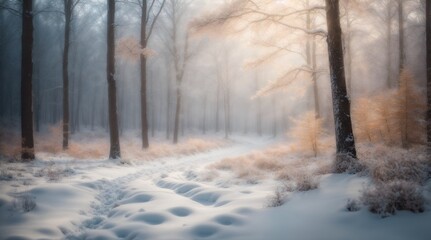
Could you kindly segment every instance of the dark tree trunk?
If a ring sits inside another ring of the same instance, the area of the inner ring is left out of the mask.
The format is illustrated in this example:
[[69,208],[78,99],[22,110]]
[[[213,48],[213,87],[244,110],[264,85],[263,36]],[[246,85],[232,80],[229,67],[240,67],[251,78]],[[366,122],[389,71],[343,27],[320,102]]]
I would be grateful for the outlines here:
[[[140,71],[141,83],[141,124],[142,146],[144,148],[149,148],[148,129],[147,103],[147,75],[146,56],[141,54],[140,59],[140,64],[141,73]],[[147,25],[146,27],[147,21],[147,2],[146,0],[142,2],[141,17],[141,41],[140,43],[142,48],[146,48],[147,44]]]
[[405,56],[404,43],[404,16],[403,1],[405,0],[398,0],[398,10],[399,34],[399,73],[401,73],[404,67]]
[[342,42],[342,34],[340,25],[339,8],[339,0],[326,0],[326,13],[328,33],[327,37],[330,73],[334,116],[335,125],[336,147],[337,151],[336,170],[338,172],[345,172],[349,166],[346,162],[356,157],[356,150],[350,115],[350,103],[347,94],[344,67],[343,51]]
[[64,39],[63,62],[62,68],[63,80],[63,150],[68,149],[69,129],[69,81],[68,70],[69,54],[70,32],[70,25],[72,13],[72,0],[64,0],[65,25]]
[[427,66],[427,118],[426,116],[427,124],[427,138],[428,146],[431,153],[431,0],[426,0],[426,44],[427,58],[426,62]]
[[33,4],[33,0],[23,0],[22,25],[22,43],[21,76],[21,134],[22,148],[21,157],[23,161],[29,161],[35,158],[34,150],[33,127],[32,84],[33,58],[32,60],[33,42],[33,14],[32,10]]
[[117,103],[115,73],[115,0],[108,0],[108,23],[107,46],[107,72],[108,90],[109,112],[109,119],[110,141],[110,150],[109,159],[117,159],[121,157],[118,126],[117,107]]

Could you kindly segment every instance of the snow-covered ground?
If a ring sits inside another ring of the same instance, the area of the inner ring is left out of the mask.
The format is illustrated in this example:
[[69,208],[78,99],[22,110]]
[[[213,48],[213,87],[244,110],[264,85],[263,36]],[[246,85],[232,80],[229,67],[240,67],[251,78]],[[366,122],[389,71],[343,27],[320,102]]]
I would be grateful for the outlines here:
[[[217,149],[188,156],[162,158],[154,161],[136,162],[127,165],[112,161],[92,160],[51,159],[50,161],[39,160],[31,164],[13,163],[5,163],[1,165],[3,176],[7,176],[6,170],[16,175],[11,181],[0,181],[0,239],[164,239],[168,240],[183,239],[329,239],[398,239],[429,240],[431,236],[431,214],[429,209],[420,214],[405,212],[386,218],[368,212],[366,208],[353,212],[348,212],[345,207],[348,199],[357,197],[369,180],[365,177],[343,174],[336,175],[328,174],[319,178],[320,188],[311,191],[290,193],[288,200],[283,206],[275,208],[267,208],[268,199],[280,183],[272,178],[255,181],[243,181],[225,172],[221,172],[207,167],[224,159],[242,156],[257,150],[266,148],[274,143],[274,139],[263,139],[234,137],[230,143]],[[23,199],[27,199],[29,205],[36,203],[35,208],[28,212],[23,211]],[[56,176],[60,168],[62,177]],[[40,173],[45,178],[36,177]]]

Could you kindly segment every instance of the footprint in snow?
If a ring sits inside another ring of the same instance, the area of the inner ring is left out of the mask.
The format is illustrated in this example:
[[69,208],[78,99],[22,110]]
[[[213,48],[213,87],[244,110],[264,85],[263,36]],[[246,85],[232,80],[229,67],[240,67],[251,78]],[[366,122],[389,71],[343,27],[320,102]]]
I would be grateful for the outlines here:
[[193,211],[189,208],[185,207],[175,207],[168,210],[171,214],[172,214],[179,217],[184,217],[189,216],[192,212]]

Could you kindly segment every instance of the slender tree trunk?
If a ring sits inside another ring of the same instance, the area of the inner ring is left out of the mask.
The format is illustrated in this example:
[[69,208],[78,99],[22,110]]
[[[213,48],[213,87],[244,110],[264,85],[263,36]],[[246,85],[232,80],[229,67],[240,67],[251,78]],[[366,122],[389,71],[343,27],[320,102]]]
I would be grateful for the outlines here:
[[387,12],[388,16],[387,14],[386,37],[386,41],[387,67],[387,88],[391,88],[392,86],[392,73],[391,75],[392,69],[392,60],[391,56],[392,48],[392,40],[391,42],[392,36],[392,21],[391,10],[390,5],[388,5]]
[[81,62],[79,69],[79,73],[77,87],[77,96],[76,113],[76,117],[75,115],[76,121],[76,131],[80,131],[81,113],[81,105],[83,92],[82,85],[82,83],[83,63],[82,59]]
[[426,62],[427,66],[427,118],[426,116],[427,124],[427,139],[429,151],[431,154],[431,0],[426,0],[426,44],[427,58]]
[[[142,147],[145,149],[149,147],[148,130],[147,104],[147,75],[146,56],[141,54],[140,58],[141,64],[140,68],[141,70],[140,74],[141,80],[141,127],[142,143]],[[141,20],[141,41],[140,43],[142,48],[146,48],[147,44],[146,22],[147,16],[147,0],[142,1]]]
[[350,115],[350,103],[347,94],[344,67],[343,51],[342,42],[342,34],[340,25],[339,6],[339,0],[326,0],[326,13],[328,33],[328,37],[327,37],[330,73],[334,116],[337,155],[336,164],[336,172],[343,172],[347,170],[349,166],[345,163],[353,158],[356,158],[356,150]]
[[[166,120],[166,138],[169,139],[170,137],[171,118],[171,74],[170,73],[168,77],[167,80],[167,103]],[[168,72],[171,73],[170,71]]]
[[35,113],[34,111],[35,116],[34,116],[36,128],[36,132],[38,132],[40,131],[41,119],[41,100],[40,81],[40,66],[36,66],[38,67],[35,67],[35,76],[36,74],[35,83]]
[[316,43],[315,36],[313,36],[312,47],[312,80],[313,84],[314,100],[315,114],[318,119],[320,117],[320,113],[319,94],[317,80],[317,64],[316,47]]
[[[262,134],[262,107],[261,98],[259,97],[256,99],[257,103],[256,121],[256,129],[259,136],[263,135]],[[260,89],[258,77],[256,74],[255,79],[255,86],[256,92]]]
[[32,100],[33,94],[32,89],[33,53],[32,55],[33,47],[33,0],[23,0],[22,23],[22,44],[21,67],[21,134],[22,148],[21,157],[23,161],[29,161],[35,158],[34,150],[33,127],[33,106]]
[[230,129],[230,105],[229,100],[230,102],[229,95],[229,87],[226,85],[230,84],[226,81],[226,84],[224,94],[224,106],[225,124],[225,138],[227,138],[229,137]]
[[404,16],[403,1],[405,0],[398,0],[398,12],[399,32],[399,73],[400,75],[404,67],[405,58],[404,33]]
[[221,82],[219,64],[217,64],[217,82],[216,99],[216,105],[215,122],[215,127],[216,132],[219,132],[219,127],[220,129],[219,122],[220,100],[220,94]]
[[181,102],[181,83],[179,83],[177,84],[176,95],[176,107],[175,114],[174,127],[174,131],[173,142],[174,144],[178,143],[178,137],[180,120]]
[[[151,80],[150,83],[150,87],[149,85],[151,95],[150,96],[150,106],[151,112],[150,112],[151,130],[151,136],[154,137],[155,135],[156,122],[156,118],[155,101],[154,101],[156,97],[155,96],[155,89],[154,84]],[[153,79],[152,74],[150,74],[150,79]]]
[[120,147],[118,126],[117,105],[116,87],[115,74],[115,0],[108,0],[108,23],[107,46],[107,72],[108,90],[109,112],[109,119],[110,141],[110,150],[109,159],[116,159],[121,158],[121,154]]
[[207,108],[207,95],[205,92],[203,102],[203,111],[202,115],[203,113],[202,126],[202,133],[205,134],[206,134],[206,122],[207,114],[206,116]]
[[277,109],[276,111],[277,107],[276,97],[274,94],[272,97],[272,103],[273,119],[273,137],[276,137],[277,135]]
[[[307,35],[306,48],[307,65],[311,67],[312,73],[312,77],[314,100],[314,108],[316,116],[319,116],[320,109],[319,108],[318,96],[317,75],[316,70],[317,72],[316,57],[316,42],[314,34],[312,37],[308,36]],[[306,28],[308,31],[312,31],[311,11],[307,11],[306,22]],[[310,7],[309,2],[308,0],[306,2],[307,9],[308,8]]]
[[71,14],[72,8],[72,0],[64,0],[65,24],[64,40],[63,59],[62,73],[63,75],[63,146],[63,150],[66,150],[68,148],[69,130],[69,81],[68,70],[69,54],[70,32],[70,25],[72,13]]

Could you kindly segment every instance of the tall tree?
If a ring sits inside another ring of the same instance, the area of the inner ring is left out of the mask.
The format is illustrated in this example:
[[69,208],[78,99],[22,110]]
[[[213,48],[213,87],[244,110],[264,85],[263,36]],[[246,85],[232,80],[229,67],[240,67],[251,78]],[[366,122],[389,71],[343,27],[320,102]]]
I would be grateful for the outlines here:
[[403,1],[405,0],[398,0],[398,12],[399,40],[399,73],[401,74],[402,71],[404,67],[405,57],[404,37],[404,16]]
[[21,135],[22,147],[21,158],[25,161],[33,160],[35,157],[34,150],[33,127],[33,101],[32,81],[33,67],[33,0],[24,0],[22,3],[22,43],[21,66]]
[[76,5],[80,0],[64,0],[64,4],[65,26],[64,35],[63,58],[62,68],[63,82],[63,148],[64,150],[68,148],[69,131],[70,129],[69,120],[69,75],[68,71],[69,65],[69,53],[70,41],[71,23],[74,9]]
[[169,0],[168,5],[165,9],[166,17],[166,21],[162,26],[167,34],[168,38],[164,38],[165,44],[173,60],[175,83],[176,99],[173,134],[173,143],[177,144],[179,133],[182,109],[183,93],[182,87],[185,71],[193,54],[189,49],[190,43],[189,29],[185,28],[185,33],[183,32],[185,25],[185,16],[189,2],[177,0]]
[[425,11],[426,17],[426,48],[427,56],[426,60],[427,74],[427,115],[426,119],[427,123],[427,137],[428,147],[431,153],[431,0],[426,0],[426,7]]
[[[151,13],[154,12],[154,8],[156,8],[156,4],[157,0],[147,1],[148,0],[138,1],[141,8],[141,24],[140,43],[142,48],[145,49],[152,34],[156,21],[162,10],[166,0],[163,0],[161,4],[153,17],[151,19]],[[142,145],[143,148],[149,148],[148,127],[148,118],[147,113],[148,109],[147,104],[147,59],[145,54],[140,54],[140,65],[141,95],[141,123]]]
[[117,107],[116,84],[115,75],[115,0],[108,0],[107,36],[107,73],[108,91],[109,113],[109,119],[110,141],[110,148],[109,159],[117,159],[121,157],[118,124]]
[[328,28],[327,38],[330,74],[333,105],[333,109],[335,125],[336,149],[337,154],[336,165],[336,172],[343,172],[347,170],[350,165],[346,162],[353,158],[356,158],[356,150],[350,114],[350,102],[347,96],[346,83],[345,78],[342,39],[342,33],[340,25],[339,4],[339,0],[326,0],[326,8],[327,30]]

